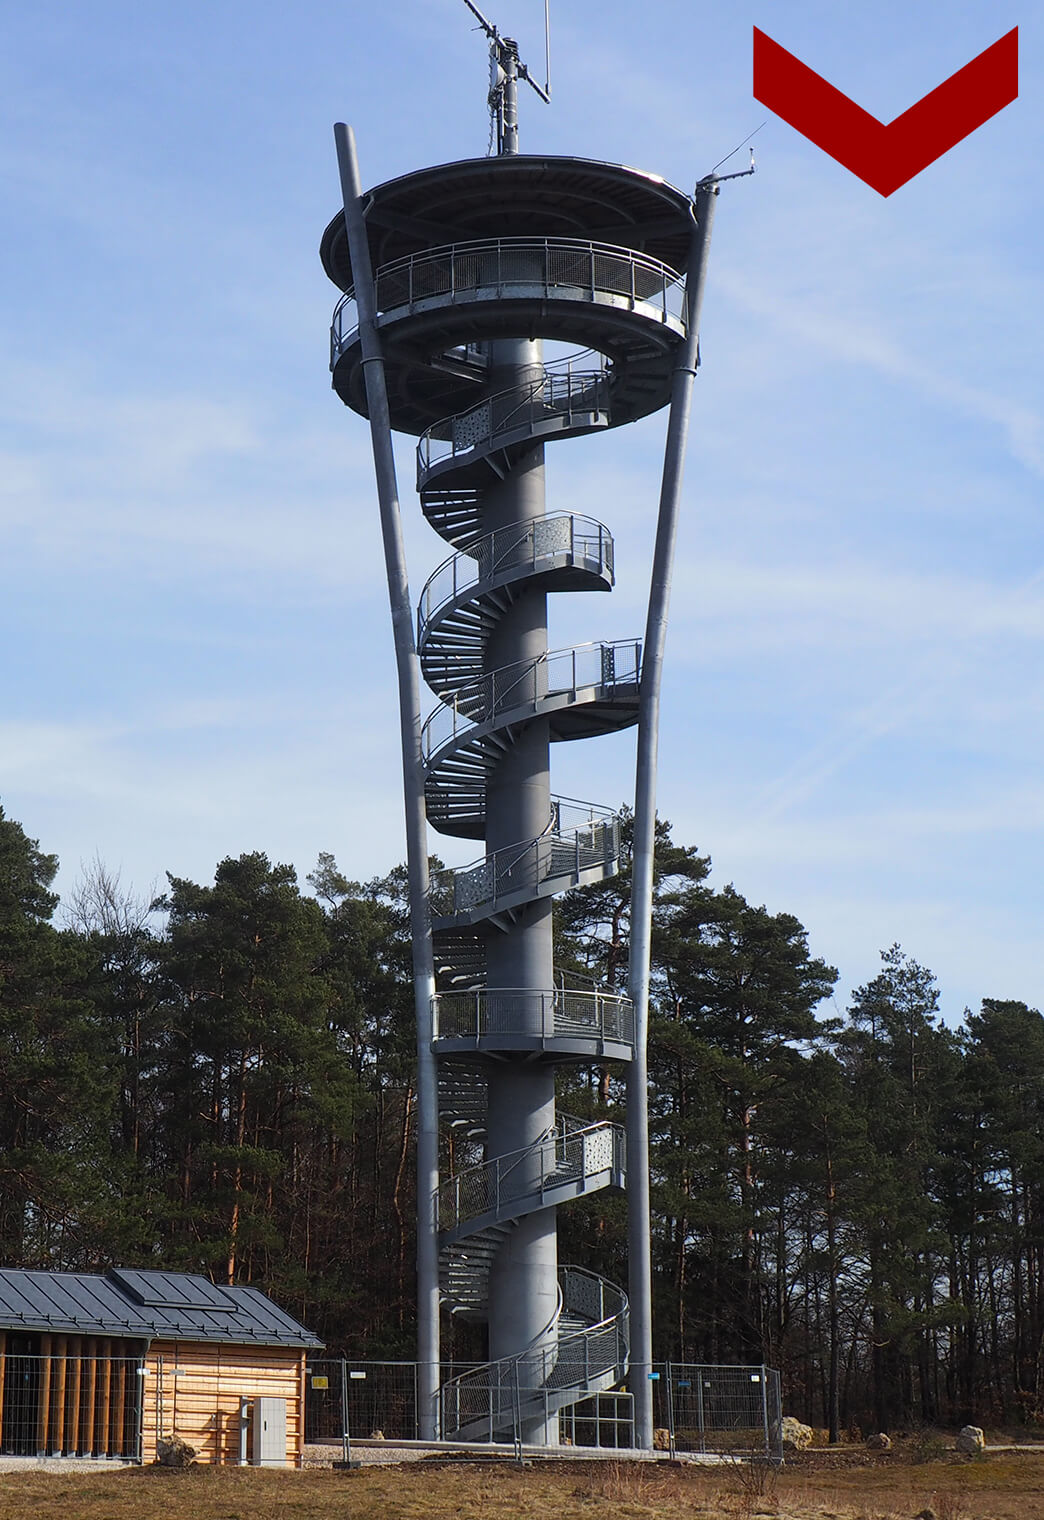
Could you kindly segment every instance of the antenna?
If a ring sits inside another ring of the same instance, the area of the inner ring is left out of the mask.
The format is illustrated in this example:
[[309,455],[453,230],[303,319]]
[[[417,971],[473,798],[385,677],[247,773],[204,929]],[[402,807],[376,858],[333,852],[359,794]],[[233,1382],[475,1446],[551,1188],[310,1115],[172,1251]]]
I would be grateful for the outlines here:
[[549,0],[544,0],[545,26],[545,82],[542,87],[531,75],[526,65],[519,57],[517,41],[502,36],[497,27],[487,19],[472,0],[463,0],[490,41],[491,81],[488,100],[492,121],[496,128],[497,155],[518,155],[518,139],[517,80],[525,79],[545,104],[550,104],[551,95],[550,74],[550,41]]
[[[760,132],[767,122],[763,122],[755,129],[738,145],[714,166],[704,180],[708,180],[715,175],[717,170],[745,146]],[[750,153],[750,168],[743,174],[749,174],[755,172],[755,150],[751,146]],[[745,177],[740,175],[721,176],[722,179],[738,177]]]

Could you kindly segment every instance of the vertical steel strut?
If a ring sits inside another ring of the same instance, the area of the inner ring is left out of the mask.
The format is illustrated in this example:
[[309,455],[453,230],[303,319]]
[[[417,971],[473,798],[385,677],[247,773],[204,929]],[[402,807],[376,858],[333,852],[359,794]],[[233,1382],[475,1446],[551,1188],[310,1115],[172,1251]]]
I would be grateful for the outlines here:
[[699,323],[718,186],[711,178],[696,187],[694,224],[686,279],[687,331],[674,372],[661,486],[640,687],[633,841],[630,954],[630,991],[635,1013],[635,1052],[627,1071],[628,1223],[629,1288],[631,1337],[630,1384],[634,1399],[635,1441],[642,1450],[653,1447],[651,1267],[648,1089],[648,1027],[659,710],[672,572],[693,386],[698,359]]
[[354,132],[341,122],[334,129],[354,285],[390,601],[398,682],[418,1061],[417,1135],[418,1159],[418,1409],[421,1439],[438,1438],[439,1337],[438,1241],[435,1202],[438,1185],[438,1104],[436,1064],[432,1049],[432,1001],[435,991],[429,901],[427,836],[421,740],[420,676],[406,566],[383,358],[376,320],[374,285],[366,231]]

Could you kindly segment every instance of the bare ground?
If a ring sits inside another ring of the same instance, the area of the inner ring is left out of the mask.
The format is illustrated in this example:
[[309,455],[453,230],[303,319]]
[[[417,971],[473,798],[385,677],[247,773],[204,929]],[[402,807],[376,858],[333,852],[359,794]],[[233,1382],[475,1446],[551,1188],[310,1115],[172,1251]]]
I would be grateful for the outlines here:
[[349,1473],[312,1468],[297,1472],[197,1468],[181,1473],[152,1468],[83,1472],[24,1471],[0,1473],[0,1520],[33,1520],[53,1516],[68,1520],[340,1520],[515,1520],[618,1520],[856,1520],[912,1520],[930,1509],[936,1520],[1044,1520],[1044,1455],[1016,1451],[968,1461],[951,1455],[924,1462],[900,1451],[876,1456],[857,1450],[797,1456],[779,1473],[743,1462],[724,1468],[644,1462],[541,1461],[523,1469],[507,1463],[474,1464],[427,1458],[399,1466],[368,1466]]

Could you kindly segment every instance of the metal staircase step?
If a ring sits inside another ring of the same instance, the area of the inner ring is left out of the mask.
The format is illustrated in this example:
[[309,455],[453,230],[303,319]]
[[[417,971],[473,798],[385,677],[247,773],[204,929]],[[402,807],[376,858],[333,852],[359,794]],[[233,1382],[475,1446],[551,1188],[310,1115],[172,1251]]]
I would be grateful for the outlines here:
[[438,1073],[439,1116],[446,1128],[470,1140],[481,1140],[486,1134],[487,1099],[485,1070],[479,1063],[443,1062]]
[[467,930],[457,933],[437,933],[433,935],[433,944],[436,976],[441,987],[462,989],[482,986],[486,979],[486,955],[485,940],[482,935]]

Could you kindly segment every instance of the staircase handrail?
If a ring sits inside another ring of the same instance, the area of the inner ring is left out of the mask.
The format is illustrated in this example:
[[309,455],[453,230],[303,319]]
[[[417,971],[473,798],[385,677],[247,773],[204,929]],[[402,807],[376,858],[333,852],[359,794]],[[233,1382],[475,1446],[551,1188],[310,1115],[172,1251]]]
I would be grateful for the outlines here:
[[[592,1280],[601,1286],[602,1307],[610,1310],[597,1322],[563,1336],[543,1347],[531,1347],[523,1352],[470,1369],[447,1381],[441,1390],[443,1414],[456,1405],[458,1430],[469,1418],[481,1417],[484,1405],[492,1415],[495,1403],[503,1425],[504,1395],[523,1391],[531,1397],[549,1391],[588,1387],[593,1377],[617,1370],[622,1374],[629,1356],[627,1295],[612,1283],[580,1268],[566,1266],[559,1268],[560,1300],[564,1311],[570,1307],[568,1282],[574,1277]],[[460,1411],[462,1402],[475,1404],[475,1413],[462,1418]],[[527,1381],[522,1383],[519,1375],[523,1373]]]
[[420,438],[417,447],[417,477],[419,486],[436,463],[479,448],[485,451],[495,448],[497,438],[527,424],[531,425],[554,416],[570,417],[574,412],[609,412],[609,369],[603,365],[596,369],[580,370],[573,369],[574,360],[571,355],[567,360],[550,362],[520,391],[518,387],[493,394],[466,410],[432,424]]
[[[450,917],[492,903],[511,892],[528,890],[555,876],[581,873],[613,859],[620,852],[620,814],[590,805],[588,822],[566,829],[557,828],[555,804],[548,827],[538,837],[501,848],[461,868],[445,868],[432,873],[430,891],[431,910],[436,917]],[[573,857],[567,863],[566,851]]]
[[[437,751],[480,723],[488,722],[502,712],[525,701],[540,699],[586,687],[636,686],[640,679],[642,641],[638,638],[609,641],[595,641],[543,652],[534,658],[504,666],[447,694],[423,723],[421,735],[422,756],[426,766]],[[518,695],[530,676],[534,677],[531,688],[524,697]],[[543,680],[542,667],[548,672]]]
[[[497,1213],[504,1202],[514,1205],[526,1197],[539,1197],[568,1182],[579,1182],[608,1170],[622,1175],[625,1165],[625,1133],[622,1126],[606,1121],[585,1121],[559,1114],[554,1125],[530,1145],[448,1175],[436,1191],[436,1212],[440,1230],[449,1230],[492,1211]],[[539,1161],[539,1172],[523,1180],[522,1191],[511,1191],[511,1181],[531,1161]],[[590,1143],[598,1137],[610,1143],[597,1147]]]
[[607,528],[596,520],[575,514],[559,513],[537,518],[522,527],[513,526],[498,530],[471,543],[468,548],[450,555],[436,567],[422,589],[418,605],[418,642],[422,641],[427,627],[442,608],[465,592],[505,570],[531,568],[537,561],[566,553],[587,562],[597,571],[613,572],[613,539]]

